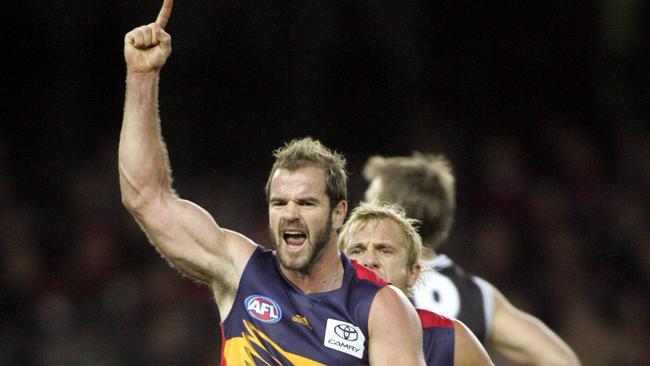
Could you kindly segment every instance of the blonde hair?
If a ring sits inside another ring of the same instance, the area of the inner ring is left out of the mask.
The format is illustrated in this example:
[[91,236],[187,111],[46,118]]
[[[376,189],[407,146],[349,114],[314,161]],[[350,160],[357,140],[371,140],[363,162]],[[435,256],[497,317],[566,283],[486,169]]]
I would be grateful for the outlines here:
[[342,228],[338,240],[339,250],[344,252],[348,244],[349,238],[353,233],[362,228],[370,222],[385,219],[391,220],[397,224],[403,236],[407,251],[407,268],[409,272],[413,265],[417,263],[422,251],[422,240],[417,230],[418,220],[406,217],[405,212],[401,205],[378,201],[364,202],[354,209],[349,218]]
[[306,138],[294,139],[287,143],[282,147],[274,151],[273,155],[276,159],[269,174],[265,188],[267,202],[269,201],[270,187],[273,175],[279,169],[286,169],[292,171],[309,166],[315,166],[323,169],[325,173],[326,185],[326,193],[330,200],[330,208],[332,209],[341,201],[347,201],[347,182],[346,161],[344,157],[337,152],[326,147],[320,142],[310,137],[304,137]]
[[381,178],[381,188],[376,198],[382,201],[397,203],[404,207],[408,217],[414,218],[423,223],[419,230],[428,248],[435,250],[448,236],[452,227],[456,204],[455,193],[455,181],[451,164],[444,155],[426,154],[415,152],[411,156],[393,157],[372,156],[366,163],[363,173],[365,178],[370,182],[375,178]]

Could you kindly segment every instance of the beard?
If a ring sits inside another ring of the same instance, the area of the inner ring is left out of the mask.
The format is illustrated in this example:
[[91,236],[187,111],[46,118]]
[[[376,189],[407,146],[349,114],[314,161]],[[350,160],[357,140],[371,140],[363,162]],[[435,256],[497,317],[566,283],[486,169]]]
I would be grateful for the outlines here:
[[309,246],[304,254],[306,258],[291,260],[285,256],[284,248],[281,244],[282,239],[280,229],[277,235],[273,233],[270,227],[269,228],[270,233],[276,248],[277,257],[282,267],[288,270],[299,272],[306,275],[309,274],[312,267],[321,257],[324,249],[330,241],[333,227],[332,216],[330,212],[325,227],[315,235],[315,239],[312,241],[311,235],[309,238],[308,236]]

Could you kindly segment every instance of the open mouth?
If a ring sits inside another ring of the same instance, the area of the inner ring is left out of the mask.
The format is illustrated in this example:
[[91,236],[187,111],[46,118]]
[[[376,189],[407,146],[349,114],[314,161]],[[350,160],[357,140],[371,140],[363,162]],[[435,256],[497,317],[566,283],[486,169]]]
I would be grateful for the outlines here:
[[307,239],[307,235],[303,231],[297,230],[285,230],[281,233],[283,234],[283,238],[284,240],[287,245],[292,245],[299,246],[303,244],[306,240]]

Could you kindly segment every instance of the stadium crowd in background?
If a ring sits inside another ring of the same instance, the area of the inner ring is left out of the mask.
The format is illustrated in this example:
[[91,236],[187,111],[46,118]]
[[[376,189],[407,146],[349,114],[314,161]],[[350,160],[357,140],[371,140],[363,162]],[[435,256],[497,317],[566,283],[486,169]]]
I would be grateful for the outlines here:
[[[453,234],[459,242],[476,243],[471,249],[448,246],[455,258],[498,286],[516,305],[545,321],[574,349],[584,364],[599,366],[648,365],[650,264],[648,233],[650,173],[642,161],[650,161],[649,137],[639,138],[640,131],[613,136],[611,143],[621,144],[616,155],[609,156],[610,166],[600,165],[599,151],[587,135],[576,132],[564,134],[552,145],[550,133],[544,140],[550,145],[544,170],[529,161],[533,148],[505,138],[490,139],[484,146],[482,162],[475,167],[457,166],[461,199],[457,220],[463,222]],[[19,170],[2,154],[3,175],[0,179],[3,198],[0,219],[2,254],[2,295],[0,363],[10,365],[25,364],[44,365],[67,364],[126,365],[146,364],[205,365],[216,363],[219,347],[218,320],[213,299],[208,288],[178,277],[152,250],[129,215],[123,212],[116,183],[116,161],[110,151],[102,151],[73,169],[66,177],[67,187],[56,193],[55,202],[37,201],[24,194],[17,181]],[[236,227],[258,222],[260,240],[264,240],[265,214],[242,209]],[[211,194],[206,188],[185,192],[209,207]],[[207,172],[201,179],[209,183],[217,179]]]
[[[173,74],[161,86],[165,96],[176,100],[160,112],[166,122],[173,115],[184,117],[164,127],[181,193],[220,217],[228,217],[227,227],[248,232],[256,242],[267,242],[267,221],[263,203],[264,174],[252,175],[272,162],[269,150],[287,139],[308,134],[347,155],[350,172],[360,172],[369,155],[407,155],[414,151],[446,154],[454,164],[459,198],[453,233],[440,251],[499,288],[517,307],[540,318],[572,347],[585,366],[650,366],[650,194],[650,154],[648,58],[648,2],[570,3],[558,1],[529,2],[526,9],[513,9],[511,3],[450,2],[446,4],[373,2],[338,5],[323,2],[314,7],[289,3],[259,10],[257,2],[209,2],[200,7],[179,1],[178,12],[194,21],[181,30],[180,23],[171,24],[179,47],[188,47],[176,55]],[[139,4],[126,2],[108,12],[105,3],[84,1],[67,8],[54,2],[21,1],[8,4],[19,40],[6,49],[21,57],[9,57],[8,90],[0,130],[0,365],[216,365],[220,346],[214,299],[208,287],[180,278],[152,249],[120,202],[116,153],[124,85],[120,51],[123,33],[150,17],[150,12],[134,13]],[[227,132],[233,143],[223,149],[237,151],[242,158],[231,163],[227,182],[209,164],[224,151],[209,142]],[[367,184],[358,173],[350,178],[350,206],[361,200]],[[207,58],[186,39],[202,35],[215,45],[213,57]],[[207,114],[215,119],[187,129]],[[296,29],[276,26],[289,18]],[[218,82],[206,81],[208,69]]]

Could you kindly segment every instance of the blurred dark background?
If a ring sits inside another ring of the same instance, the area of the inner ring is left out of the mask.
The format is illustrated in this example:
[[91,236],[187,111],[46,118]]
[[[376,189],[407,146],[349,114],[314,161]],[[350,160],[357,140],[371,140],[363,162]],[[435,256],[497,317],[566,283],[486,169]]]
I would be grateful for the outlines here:
[[[366,183],[359,173],[369,155],[410,154],[413,150],[447,154],[457,173],[459,210],[451,239],[442,251],[501,289],[515,305],[542,319],[572,346],[586,366],[650,365],[650,21],[649,1],[434,1],[387,2],[382,0],[341,2],[289,1],[176,1],[168,30],[172,34],[174,52],[161,74],[161,113],[178,193],[206,207],[222,225],[242,232],[265,245],[267,218],[262,188],[272,161],[271,152],[288,139],[309,135],[345,154],[349,163],[351,205],[361,200]],[[0,113],[0,365],[217,365],[219,318],[209,289],[177,274],[161,259],[120,203],[116,161],[124,91],[123,35],[131,29],[154,20],[162,1],[23,1],[5,4],[3,107]]]

